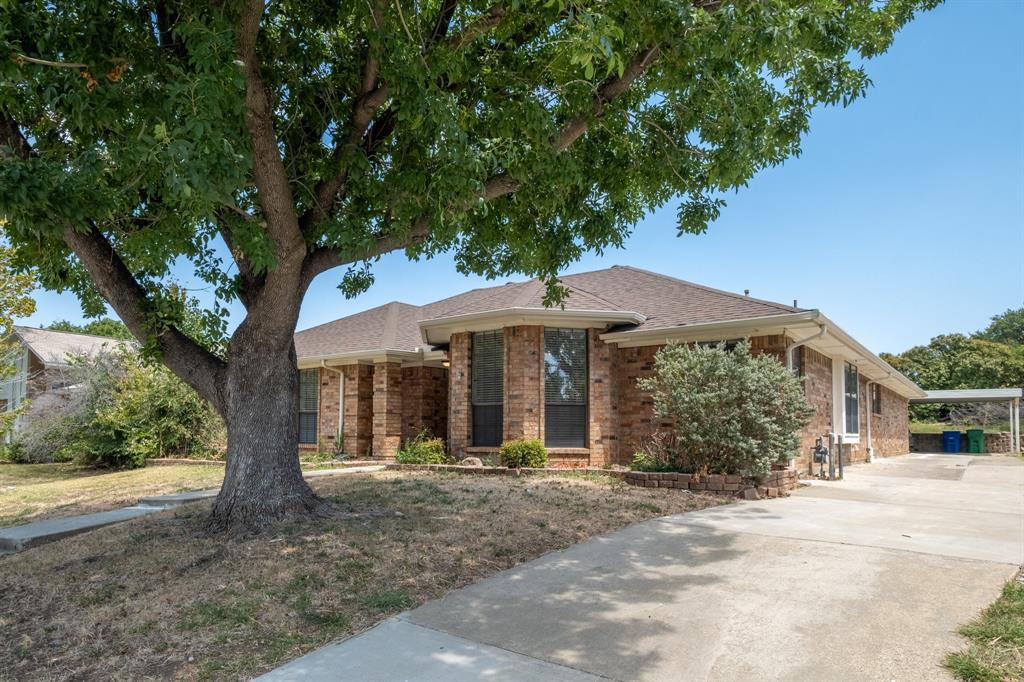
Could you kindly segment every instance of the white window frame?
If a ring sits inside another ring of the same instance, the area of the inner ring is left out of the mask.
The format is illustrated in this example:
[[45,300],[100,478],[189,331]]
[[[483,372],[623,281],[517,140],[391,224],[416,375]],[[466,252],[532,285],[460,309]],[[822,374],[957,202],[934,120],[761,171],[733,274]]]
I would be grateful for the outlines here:
[[863,401],[863,397],[860,393],[859,370],[856,364],[843,357],[832,357],[833,396],[833,423],[836,433],[842,434],[844,444],[860,444],[860,433],[849,433],[846,422],[845,397],[845,385],[846,365],[850,364],[858,370],[857,401],[858,432]]

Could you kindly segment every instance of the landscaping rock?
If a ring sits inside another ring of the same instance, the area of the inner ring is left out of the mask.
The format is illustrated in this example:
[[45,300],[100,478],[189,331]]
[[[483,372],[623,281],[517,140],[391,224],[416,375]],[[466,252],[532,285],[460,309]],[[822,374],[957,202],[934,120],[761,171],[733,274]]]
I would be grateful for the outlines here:
[[753,487],[748,487],[736,493],[735,497],[739,499],[750,500],[757,500],[761,499],[757,489]]
[[460,460],[460,465],[467,466],[482,467],[483,463],[481,459],[477,457],[468,457]]

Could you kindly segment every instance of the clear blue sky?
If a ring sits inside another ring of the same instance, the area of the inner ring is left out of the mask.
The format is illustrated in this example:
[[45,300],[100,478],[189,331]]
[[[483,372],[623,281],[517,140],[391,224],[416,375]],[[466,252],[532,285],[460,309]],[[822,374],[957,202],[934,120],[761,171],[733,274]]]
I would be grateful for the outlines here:
[[[712,286],[788,303],[819,309],[873,350],[898,352],[944,332],[977,330],[999,311],[1024,305],[1024,31],[1024,3],[1020,0],[951,0],[904,28],[889,52],[867,65],[874,84],[867,97],[848,108],[823,109],[816,113],[800,157],[758,175],[747,188],[728,198],[728,206],[706,235],[675,237],[673,205],[642,220],[623,250],[586,258],[571,271],[595,269],[618,263],[635,265]],[[385,258],[375,267],[376,283],[365,295],[347,301],[336,288],[340,272],[323,274],[309,290],[299,324],[302,329],[395,299],[420,304],[489,283],[457,274],[449,257],[414,263],[397,254]],[[61,318],[81,320],[80,308],[73,296],[39,292],[37,313],[27,322],[42,325]]]

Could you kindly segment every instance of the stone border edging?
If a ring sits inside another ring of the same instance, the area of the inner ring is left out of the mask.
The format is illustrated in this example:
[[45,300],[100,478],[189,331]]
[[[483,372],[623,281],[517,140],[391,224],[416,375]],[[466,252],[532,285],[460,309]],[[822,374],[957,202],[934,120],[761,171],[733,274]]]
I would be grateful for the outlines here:
[[711,474],[700,479],[691,474],[663,472],[644,472],[615,470],[591,467],[581,468],[524,468],[518,469],[502,467],[455,465],[431,465],[386,463],[384,469],[402,471],[424,471],[466,474],[515,476],[545,474],[563,475],[574,473],[598,474],[613,477],[638,487],[679,489],[725,496],[755,499],[762,497],[772,498],[786,496],[798,486],[796,471],[787,468],[774,470],[760,479],[751,479],[736,475]]

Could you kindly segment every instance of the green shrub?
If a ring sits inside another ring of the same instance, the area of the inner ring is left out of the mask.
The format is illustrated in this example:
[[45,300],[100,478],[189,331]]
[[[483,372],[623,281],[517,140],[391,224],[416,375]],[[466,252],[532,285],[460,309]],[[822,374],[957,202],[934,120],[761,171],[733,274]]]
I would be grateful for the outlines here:
[[404,464],[447,464],[450,460],[445,451],[445,444],[443,439],[432,436],[429,430],[424,429],[414,438],[406,442],[396,455],[396,462]]
[[535,439],[518,439],[504,442],[500,447],[499,458],[501,465],[511,468],[536,468],[545,467],[547,463],[547,453],[542,441]]
[[806,400],[802,382],[771,355],[751,355],[749,343],[741,342],[730,350],[723,344],[712,346],[669,344],[656,353],[654,376],[638,381],[638,388],[653,395],[656,416],[674,423],[670,465],[699,473],[723,473],[756,476],[768,473],[772,464],[793,456],[799,447],[798,430],[807,423],[813,412]]
[[144,361],[134,350],[123,349],[94,358],[78,360],[70,370],[74,384],[65,397],[48,406],[40,399],[32,406],[40,410],[39,414],[26,413],[25,424],[16,435],[16,446],[23,450],[25,459],[32,462],[65,461],[116,468],[133,468],[143,466],[146,459],[155,457],[204,458],[219,457],[224,441],[223,422],[211,406],[166,368]]

